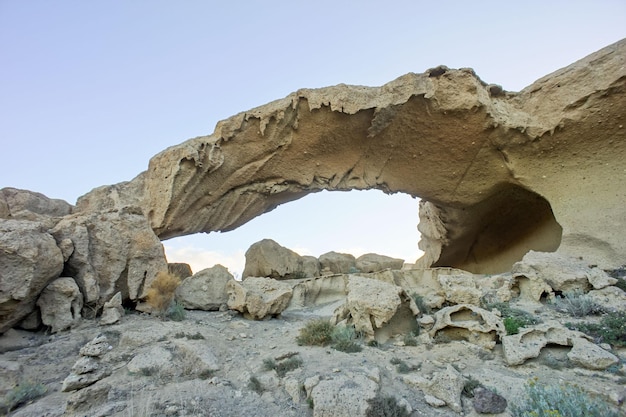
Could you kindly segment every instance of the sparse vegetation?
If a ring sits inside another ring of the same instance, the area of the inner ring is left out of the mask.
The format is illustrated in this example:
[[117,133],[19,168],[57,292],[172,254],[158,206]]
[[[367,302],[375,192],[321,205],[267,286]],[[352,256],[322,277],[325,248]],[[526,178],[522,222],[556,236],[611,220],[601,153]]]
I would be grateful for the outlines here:
[[38,383],[34,383],[29,381],[25,381],[13,388],[0,403],[0,412],[10,412],[42,396],[48,391],[45,385]]
[[422,314],[431,314],[431,309],[425,302],[423,296],[420,295],[414,292],[411,295],[416,305]]
[[564,292],[562,296],[557,296],[554,300],[553,305],[556,310],[577,317],[584,317],[590,315],[602,313],[603,311],[602,307],[593,301],[591,297],[581,291]]
[[179,286],[181,281],[179,277],[166,272],[159,272],[148,290],[146,298],[146,302],[152,307],[154,314],[163,317],[167,314],[174,297],[175,290]]
[[332,339],[332,334],[334,327],[327,319],[317,319],[308,322],[304,327],[300,329],[300,333],[296,340],[299,345],[318,346],[325,346],[331,343]]
[[269,371],[270,370],[274,370],[280,378],[281,377],[285,376],[287,372],[294,370],[302,366],[303,362],[300,358],[292,356],[288,358],[281,361],[275,361],[274,359],[268,358],[263,360],[264,369]]
[[599,343],[607,343],[616,346],[626,346],[626,312],[607,312],[602,318],[599,323],[566,323],[567,327],[573,330],[577,330],[585,333],[591,336]]
[[597,397],[593,397],[580,388],[572,385],[539,384],[536,379],[529,382],[525,388],[526,398],[521,402],[517,404],[513,404],[511,408],[514,417],[586,417],[591,416],[618,417],[618,413],[605,401]]
[[177,302],[173,302],[168,309],[167,312],[166,316],[170,319],[174,321],[182,321],[185,319],[186,315],[186,311],[183,306],[183,305]]
[[516,334],[519,333],[519,329],[531,325],[538,324],[540,321],[525,311],[513,308],[507,303],[493,303],[485,306],[489,311],[496,309],[501,313],[504,325],[508,335]]
[[296,340],[301,345],[326,346],[330,344],[334,349],[349,353],[358,352],[363,349],[357,341],[358,336],[353,326],[333,326],[327,319],[319,319],[308,322],[304,327],[300,329],[300,333]]
[[366,411],[366,417],[408,417],[409,413],[405,406],[399,404],[396,398],[392,396],[386,396],[378,395],[375,397],[368,400],[368,407]]
[[617,287],[623,290],[624,291],[626,291],[626,265],[624,265],[620,267],[615,269],[609,270],[606,271],[608,275],[618,280],[616,284],[613,284]]
[[414,371],[419,370],[419,366],[409,365],[407,363],[396,357],[395,357],[390,360],[390,363],[396,366],[396,370],[398,373],[405,374]]
[[416,338],[414,333],[406,333],[403,338],[403,342],[405,346],[417,346],[418,344],[417,338]]
[[469,398],[473,398],[474,396],[474,390],[479,387],[482,387],[482,384],[477,380],[471,377],[469,377],[466,381],[463,388],[462,395],[463,395]]
[[333,329],[331,335],[332,347],[337,350],[348,353],[360,352],[362,348],[360,344],[356,342],[357,336],[355,329],[351,326],[338,326]]
[[260,395],[261,394],[263,393],[264,389],[262,384],[257,377],[253,376],[251,376],[248,383],[248,388]]

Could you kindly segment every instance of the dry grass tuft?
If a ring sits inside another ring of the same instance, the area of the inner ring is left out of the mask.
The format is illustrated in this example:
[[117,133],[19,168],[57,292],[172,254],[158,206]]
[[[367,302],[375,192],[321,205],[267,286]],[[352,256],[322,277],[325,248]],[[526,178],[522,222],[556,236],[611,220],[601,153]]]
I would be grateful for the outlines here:
[[164,317],[168,309],[174,298],[176,288],[180,285],[181,281],[178,276],[165,272],[159,272],[156,278],[152,283],[147,293],[146,301],[153,309],[154,313],[162,317]]

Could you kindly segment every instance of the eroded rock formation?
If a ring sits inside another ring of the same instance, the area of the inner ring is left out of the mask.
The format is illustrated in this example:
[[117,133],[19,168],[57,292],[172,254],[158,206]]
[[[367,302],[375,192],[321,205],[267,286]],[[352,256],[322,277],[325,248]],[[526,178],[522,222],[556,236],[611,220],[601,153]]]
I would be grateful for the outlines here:
[[626,152],[624,121],[626,66],[626,41],[621,41],[541,79],[516,94],[482,82],[471,69],[455,70],[439,67],[422,74],[407,74],[379,88],[342,85],[318,89],[303,89],[276,101],[219,122],[214,133],[169,148],[152,158],[148,170],[130,182],[99,189],[79,200],[77,208],[84,211],[128,204],[141,205],[160,239],[201,232],[229,231],[282,204],[322,190],[378,189],[388,193],[402,192],[422,199],[420,228],[423,238],[420,246],[426,253],[420,266],[452,266],[475,272],[499,272],[507,270],[529,250],[562,251],[607,267],[624,263],[626,242],[623,238],[625,221],[626,173],[621,162]]

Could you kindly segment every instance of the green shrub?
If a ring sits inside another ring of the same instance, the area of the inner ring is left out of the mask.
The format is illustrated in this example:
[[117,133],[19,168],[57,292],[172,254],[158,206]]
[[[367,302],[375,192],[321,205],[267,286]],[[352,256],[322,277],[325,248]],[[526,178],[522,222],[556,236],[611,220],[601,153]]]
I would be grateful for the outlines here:
[[416,305],[422,314],[431,314],[431,309],[425,302],[423,296],[420,295],[414,292],[411,295]]
[[167,311],[167,312],[166,316],[170,319],[174,321],[182,321],[185,319],[186,315],[186,311],[183,306],[183,305],[177,302],[173,302]]
[[10,412],[29,402],[34,400],[44,395],[48,391],[45,385],[38,383],[33,383],[29,381],[25,381],[18,385],[8,392],[4,400],[0,402],[0,412]]
[[482,384],[474,378],[470,377],[471,378],[467,379],[465,383],[463,388],[462,395],[467,396],[465,397],[473,398],[474,396],[474,390],[479,387],[482,387]]
[[399,405],[395,397],[391,396],[384,396],[378,395],[371,399],[367,400],[368,406],[366,413],[366,417],[408,417],[409,413],[405,406]]
[[260,395],[261,394],[263,393],[264,389],[260,381],[255,376],[251,376],[248,383],[248,388]]
[[414,371],[419,370],[419,366],[410,365],[398,358],[395,357],[390,360],[390,363],[396,366],[396,370],[398,373],[405,374]]
[[508,335],[516,334],[519,333],[519,328],[531,325],[538,324],[540,321],[531,315],[531,314],[519,309],[512,308],[508,303],[494,303],[485,306],[489,310],[497,309],[501,313],[504,325]]
[[564,292],[562,296],[558,296],[554,299],[553,304],[554,308],[558,311],[563,312],[576,317],[582,317],[603,312],[602,307],[593,301],[593,299],[587,294],[585,294],[581,291]]
[[537,383],[537,379],[528,383],[525,388],[525,397],[520,403],[514,404],[511,407],[514,417],[587,417],[591,416],[614,417],[618,417],[618,413],[605,401],[599,398],[593,397],[578,387],[566,384],[561,386],[552,384],[546,385]]
[[300,333],[296,340],[299,345],[320,346],[325,346],[331,343],[334,326],[326,319],[317,319],[308,322],[304,327],[300,329]]
[[357,336],[355,329],[351,326],[338,326],[333,329],[331,336],[332,347],[337,350],[348,353],[360,352],[362,348],[359,343],[356,342]]
[[599,343],[607,343],[616,346],[626,346],[626,312],[608,312],[602,318],[599,323],[566,323],[567,327],[573,330],[577,330],[585,333],[591,336]]
[[301,367],[303,363],[301,359],[296,357],[290,357],[290,358],[277,362],[273,359],[269,358],[263,360],[264,369],[269,371],[270,370],[274,370],[280,378],[281,377],[285,376],[287,372]]

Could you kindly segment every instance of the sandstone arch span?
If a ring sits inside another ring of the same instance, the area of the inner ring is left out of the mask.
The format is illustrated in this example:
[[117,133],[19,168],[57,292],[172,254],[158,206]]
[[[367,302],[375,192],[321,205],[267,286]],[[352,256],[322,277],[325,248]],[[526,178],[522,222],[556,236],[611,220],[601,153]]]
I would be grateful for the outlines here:
[[626,44],[623,40],[543,78],[518,93],[506,92],[499,86],[484,84],[471,69],[451,70],[441,66],[420,74],[407,74],[381,87],[342,86],[300,90],[285,98],[220,121],[212,135],[195,138],[161,152],[151,159],[148,170],[127,183],[96,190],[78,201],[79,209],[85,210],[131,204],[140,205],[160,239],[201,232],[229,231],[281,204],[321,190],[378,189],[388,193],[402,192],[423,199],[421,229],[425,236],[420,246],[427,252],[420,264],[458,266],[474,271],[495,272],[507,269],[529,249],[558,250],[578,256],[590,256],[596,263],[607,266],[623,263],[626,246],[624,239],[626,188],[626,172],[622,163],[626,150],[625,115]]

